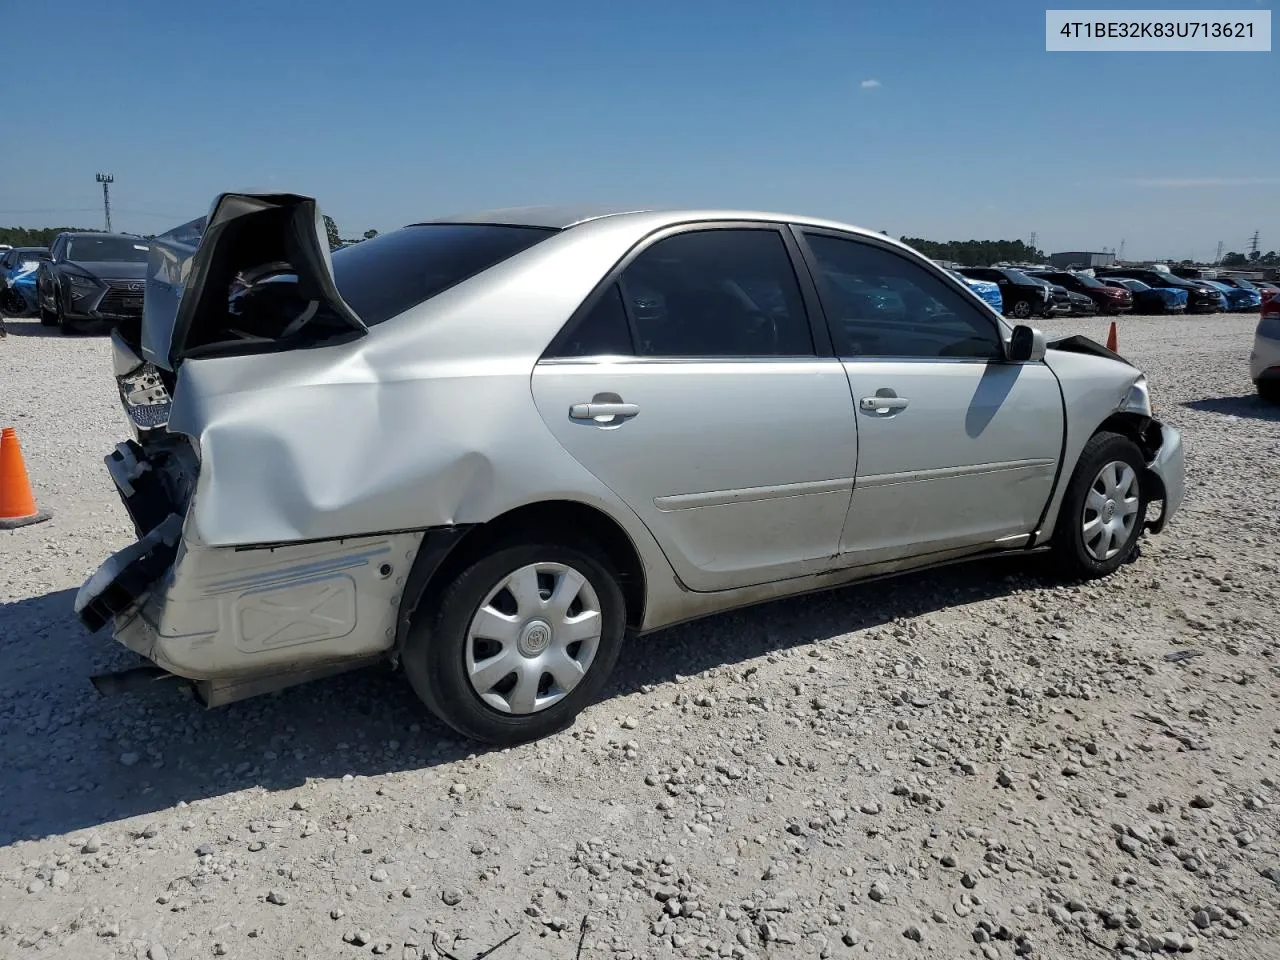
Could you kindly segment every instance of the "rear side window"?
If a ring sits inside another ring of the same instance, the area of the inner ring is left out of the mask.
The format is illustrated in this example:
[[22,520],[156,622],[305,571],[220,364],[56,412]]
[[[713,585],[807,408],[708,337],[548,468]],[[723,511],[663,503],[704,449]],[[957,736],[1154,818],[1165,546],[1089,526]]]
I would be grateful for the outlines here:
[[422,224],[404,228],[340,249],[331,255],[337,290],[366,325],[380,324],[554,235],[555,230],[535,227],[480,224]]

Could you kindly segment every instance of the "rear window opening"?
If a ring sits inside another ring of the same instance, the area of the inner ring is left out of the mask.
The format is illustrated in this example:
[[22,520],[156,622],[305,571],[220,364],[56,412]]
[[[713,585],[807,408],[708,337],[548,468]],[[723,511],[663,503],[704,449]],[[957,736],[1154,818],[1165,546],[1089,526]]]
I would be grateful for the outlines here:
[[[368,327],[385,322],[504,261],[557,232],[549,228],[504,225],[443,223],[412,225],[332,252],[331,260],[336,289],[353,312]],[[332,344],[359,335],[346,320],[311,291],[303,290],[294,267],[286,261],[269,261],[266,248],[258,248],[249,235],[239,238],[233,249],[237,260],[252,267],[236,269],[240,264],[220,264],[222,270],[233,269],[221,317],[215,322],[206,314],[205,321],[190,331],[184,352],[189,357],[237,352],[256,343],[261,350]]]
[[[221,294],[200,293],[202,321],[189,330],[183,352],[188,357],[325,346],[362,335],[312,283],[306,283],[291,262],[278,259],[290,246],[279,244],[290,212],[278,209],[254,216],[250,229],[241,229],[233,242],[216,248],[210,277],[230,278]],[[381,324],[519,253],[557,232],[553,229],[499,224],[416,224],[336,250],[331,256],[335,289],[365,326]],[[270,217],[283,223],[264,223]]]

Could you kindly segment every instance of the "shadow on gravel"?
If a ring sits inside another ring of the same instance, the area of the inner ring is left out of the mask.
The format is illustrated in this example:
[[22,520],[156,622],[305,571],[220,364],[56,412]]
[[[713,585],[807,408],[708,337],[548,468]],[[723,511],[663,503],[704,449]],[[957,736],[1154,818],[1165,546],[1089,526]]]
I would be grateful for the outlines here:
[[49,327],[41,325],[38,321],[25,318],[18,320],[6,317],[3,320],[8,337],[57,337],[59,333],[56,327]]
[[[285,790],[314,779],[368,776],[435,767],[484,751],[459,739],[429,716],[402,678],[379,666],[207,711],[180,688],[165,686],[147,694],[102,697],[91,686],[89,676],[140,662],[104,632],[90,636],[72,616],[73,589],[0,606],[0,847],[21,840],[70,833],[243,789]],[[771,603],[689,624],[635,640],[626,647],[606,698],[633,693],[644,687],[860,629],[1035,587],[1024,558],[989,560]]]
[[1233,397],[1220,397],[1184,402],[1182,406],[1198,411],[1238,417],[1276,422],[1280,422],[1280,404],[1268,403],[1254,393]]

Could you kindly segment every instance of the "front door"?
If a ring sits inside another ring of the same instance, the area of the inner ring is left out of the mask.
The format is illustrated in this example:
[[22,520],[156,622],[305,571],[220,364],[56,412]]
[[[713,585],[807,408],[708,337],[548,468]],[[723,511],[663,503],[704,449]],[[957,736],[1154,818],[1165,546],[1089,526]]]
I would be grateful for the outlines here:
[[739,225],[708,229],[706,224],[661,236],[644,247],[593,297],[535,368],[531,384],[539,412],[562,446],[643,519],[685,586],[698,591],[721,590],[827,570],[836,565],[841,531],[848,511],[857,454],[856,423],[847,377],[839,359],[817,357],[809,314],[792,262],[793,242],[776,225]]
[[966,548],[978,549],[1032,533],[1050,495],[1063,441],[1063,407],[1058,381],[1045,363],[1006,363],[998,321],[947,280],[885,245],[832,232],[804,232],[805,242],[815,269],[836,352],[842,358],[858,413],[859,455],[851,506],[840,544],[847,563],[856,565]]

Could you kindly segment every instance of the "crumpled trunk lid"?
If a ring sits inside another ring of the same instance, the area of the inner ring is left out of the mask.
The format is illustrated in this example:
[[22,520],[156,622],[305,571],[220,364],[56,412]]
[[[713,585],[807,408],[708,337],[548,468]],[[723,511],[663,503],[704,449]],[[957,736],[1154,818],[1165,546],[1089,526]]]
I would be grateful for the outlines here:
[[[175,371],[184,358],[284,349],[330,339],[341,332],[360,336],[368,330],[336,289],[323,217],[314,198],[291,194],[222,193],[215,199],[207,216],[181,225],[151,240],[139,346],[142,359],[165,371]],[[234,295],[265,273],[289,279],[292,301],[280,309],[249,316],[235,312]]]

